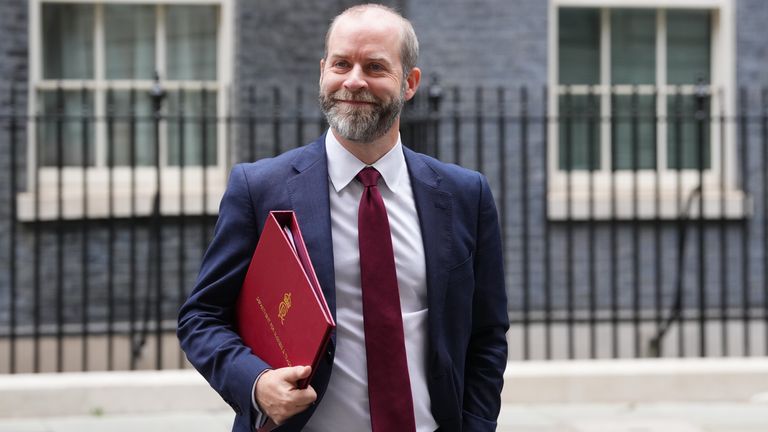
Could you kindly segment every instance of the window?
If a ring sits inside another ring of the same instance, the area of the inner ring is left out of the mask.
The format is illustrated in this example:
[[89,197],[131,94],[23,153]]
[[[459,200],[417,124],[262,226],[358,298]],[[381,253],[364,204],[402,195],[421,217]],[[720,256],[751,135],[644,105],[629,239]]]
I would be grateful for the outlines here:
[[[21,196],[20,214],[29,216],[35,203],[39,218],[56,217],[62,211],[67,218],[80,216],[76,208],[67,209],[66,204],[87,193],[94,208],[88,212],[97,216],[104,212],[105,184],[111,182],[115,191],[130,189],[148,199],[156,193],[158,182],[167,196],[162,211],[171,213],[179,189],[200,189],[198,178],[205,175],[209,187],[224,186],[226,128],[217,119],[225,115],[225,92],[230,81],[229,41],[230,5],[228,0],[187,1],[183,2],[133,1],[72,2],[39,0],[31,2],[30,113],[34,121],[29,134],[30,184],[38,186],[39,196]],[[163,90],[161,120],[155,129],[153,101],[149,94],[157,82]],[[57,209],[55,194],[66,194],[65,208]],[[194,212],[195,200],[187,200],[185,211]],[[139,203],[138,208],[150,208]]]
[[[678,198],[687,196],[702,181],[705,192],[705,208],[717,208],[715,196],[727,182],[730,199],[739,199],[732,168],[736,166],[731,125],[718,120],[733,109],[732,15],[730,0],[704,1],[598,1],[555,0],[551,9],[550,74],[550,106],[552,118],[557,119],[550,128],[550,218],[597,216],[621,216],[637,211],[644,217],[675,217],[679,208]],[[640,209],[629,209],[629,197],[640,202]],[[610,208],[617,197],[619,209]],[[662,196],[660,204],[655,194]]]

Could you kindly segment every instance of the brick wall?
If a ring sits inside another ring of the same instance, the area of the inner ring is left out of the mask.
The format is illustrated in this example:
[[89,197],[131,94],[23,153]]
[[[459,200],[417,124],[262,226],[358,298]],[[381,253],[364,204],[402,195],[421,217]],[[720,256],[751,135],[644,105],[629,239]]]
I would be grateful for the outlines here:
[[[521,108],[517,86],[529,85],[532,111],[540,116],[541,98],[539,91],[547,79],[547,2],[534,0],[398,0],[388,3],[402,9],[414,25],[421,41],[421,65],[426,85],[435,74],[447,91],[456,86],[463,88],[462,97],[471,110],[474,86],[508,87],[506,110],[514,114]],[[270,104],[273,86],[283,91],[283,104],[290,108],[296,98],[293,88],[300,84],[305,86],[304,98],[307,111],[315,109],[319,62],[323,52],[323,39],[328,23],[338,12],[354,2],[349,0],[285,1],[254,0],[235,3],[235,89],[238,108],[248,106],[248,86],[258,85],[256,97],[262,104]],[[530,240],[531,286],[539,286],[543,277],[544,191],[543,137],[539,128],[531,130],[529,150],[529,218],[534,222],[524,234],[520,209],[521,170],[519,129],[511,128],[507,131],[508,158],[505,173],[492,148],[485,155],[484,171],[491,180],[498,202],[501,191],[498,180],[503,173],[509,178],[505,198],[509,204],[507,268],[513,308],[521,306],[522,240],[524,235]],[[768,20],[768,2],[757,0],[736,1],[737,57],[737,85],[768,85],[768,37],[762,28]],[[0,3],[0,112],[7,112],[6,80],[27,80],[27,1],[9,0]],[[7,261],[9,183],[7,123],[0,122],[0,324],[6,316],[8,276],[4,266]],[[632,264],[631,229],[625,225],[620,235],[621,305],[631,305],[631,292],[626,288],[634,282],[629,275]],[[756,240],[750,243],[754,289],[759,289],[762,281],[760,266],[764,216],[762,198],[756,195],[753,233]],[[65,272],[72,275],[68,293],[78,291],[78,225],[67,224]],[[553,283],[560,288],[565,282],[563,263],[565,228],[556,223],[550,224],[553,248]],[[95,287],[103,288],[106,225],[97,228],[91,251]],[[758,191],[763,181],[758,158],[762,153],[758,127],[751,128],[750,188]],[[33,231],[30,225],[18,226],[18,261],[27,264],[32,259]],[[726,232],[732,243],[728,259],[734,286],[738,286],[738,227],[731,224]],[[573,264],[582,306],[586,304],[583,281],[588,278],[586,257],[581,253]],[[42,229],[45,261],[55,260],[55,239],[50,225]],[[185,264],[192,280],[199,260],[198,241],[190,242]],[[166,222],[166,255],[175,256],[174,221]],[[610,257],[603,247],[597,251],[596,266],[601,275],[610,270]],[[119,223],[115,247],[123,257],[128,244],[125,224]],[[462,163],[475,168],[476,149],[463,145],[460,150]],[[663,243],[665,253],[674,248],[675,226],[664,226]],[[128,271],[122,261],[117,281],[120,296],[126,295]],[[653,232],[641,226],[639,238],[644,249],[653,246]],[[582,250],[587,243],[585,230],[580,229],[573,233],[575,250]],[[176,296],[178,283],[176,276],[169,273],[167,299]],[[653,269],[653,257],[644,251],[639,265],[643,269]],[[646,270],[640,275],[643,287],[655,284],[653,272]],[[596,237],[602,246],[607,243],[607,227],[598,227]],[[490,114],[496,94],[491,90],[483,95]],[[292,134],[285,133],[285,148],[299,144]],[[450,154],[452,140],[445,134],[444,154]],[[316,136],[316,125],[306,132],[304,142]],[[147,235],[141,234],[139,250],[147,250]],[[490,126],[485,137],[492,142],[497,132]],[[16,161],[20,168],[24,166],[23,146]],[[44,276],[55,278],[54,267],[45,268]],[[710,276],[711,290],[718,290],[719,281]],[[242,155],[245,141],[237,138],[238,152]],[[663,276],[667,287],[674,282],[666,271]],[[711,253],[706,262],[719,261],[717,252]],[[106,313],[102,304],[92,306],[102,314]],[[643,298],[643,304],[652,305],[653,298]],[[28,306],[30,300],[26,296],[18,301]],[[541,303],[541,293],[536,291],[534,300]],[[609,288],[600,281],[601,294]],[[93,298],[105,299],[103,290]],[[464,134],[474,134],[468,124]],[[558,305],[562,305],[563,296],[558,294]],[[198,231],[192,222],[188,230]],[[713,239],[718,228],[711,228]],[[174,310],[164,312],[171,318]],[[172,260],[167,268],[176,268]],[[50,284],[44,290],[55,289]]]

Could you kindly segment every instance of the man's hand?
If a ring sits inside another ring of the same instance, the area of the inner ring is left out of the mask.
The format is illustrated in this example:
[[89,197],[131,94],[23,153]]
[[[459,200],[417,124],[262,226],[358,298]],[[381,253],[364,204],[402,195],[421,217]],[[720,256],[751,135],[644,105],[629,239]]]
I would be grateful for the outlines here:
[[314,389],[310,386],[305,389],[297,389],[297,382],[310,376],[311,367],[307,366],[294,366],[267,371],[261,375],[256,385],[256,400],[261,410],[278,426],[292,416],[305,410],[316,400],[317,395]]

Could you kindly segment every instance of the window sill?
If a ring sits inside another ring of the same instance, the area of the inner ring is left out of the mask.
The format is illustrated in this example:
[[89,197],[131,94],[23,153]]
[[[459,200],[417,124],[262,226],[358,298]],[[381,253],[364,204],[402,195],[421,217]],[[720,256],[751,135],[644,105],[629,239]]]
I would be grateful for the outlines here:
[[641,189],[635,194],[631,188],[617,188],[613,194],[609,188],[597,188],[591,193],[582,190],[569,193],[564,189],[550,190],[548,197],[548,218],[552,221],[621,220],[627,221],[636,220],[660,220],[698,219],[702,217],[707,220],[735,220],[747,218],[752,214],[752,199],[739,190],[704,190],[704,201],[703,214],[700,214],[700,200],[697,192],[691,199],[692,192],[688,190],[679,195],[675,190],[666,189],[659,191],[658,197],[655,190]]
[[[90,190],[86,195],[80,190],[62,192],[60,200],[54,190],[44,190],[36,197],[34,193],[26,192],[17,195],[18,220],[26,222],[65,220],[102,219],[141,217],[154,216],[155,189],[143,188],[133,191],[116,187],[110,197],[106,188],[102,187],[96,190]],[[205,192],[200,188],[194,189],[190,188],[181,193],[179,189],[163,188],[160,199],[160,215],[165,216],[185,216],[216,215],[221,197],[225,186],[223,182],[217,182],[208,186]]]

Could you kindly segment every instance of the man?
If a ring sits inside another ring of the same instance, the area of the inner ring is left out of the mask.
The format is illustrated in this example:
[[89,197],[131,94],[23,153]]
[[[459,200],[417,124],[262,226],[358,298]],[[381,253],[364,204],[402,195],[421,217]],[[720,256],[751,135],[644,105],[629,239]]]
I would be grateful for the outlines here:
[[[313,143],[274,158],[235,166],[221,204],[216,232],[202,263],[197,285],[180,312],[178,335],[188,358],[237,413],[233,430],[243,432],[262,425],[267,419],[282,431],[461,431],[495,430],[507,351],[505,335],[508,325],[501,245],[496,209],[486,179],[480,174],[418,154],[402,146],[399,133],[400,114],[405,101],[414,97],[422,73],[415,66],[419,46],[410,23],[393,10],[376,4],[351,7],[336,18],[326,34],[326,54],[320,62],[320,103],[331,130]],[[270,210],[294,209],[321,286],[338,326],[308,389],[297,389],[296,382],[310,375],[309,366],[272,369],[243,345],[235,330],[235,303],[260,231]]]

